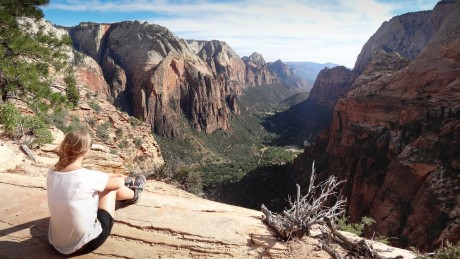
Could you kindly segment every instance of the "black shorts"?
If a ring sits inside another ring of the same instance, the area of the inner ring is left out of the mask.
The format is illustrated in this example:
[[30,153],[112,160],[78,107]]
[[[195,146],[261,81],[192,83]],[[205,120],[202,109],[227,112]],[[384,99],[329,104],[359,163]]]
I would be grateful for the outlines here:
[[90,253],[95,250],[103,244],[106,240],[110,234],[113,226],[114,220],[112,216],[106,211],[101,209],[98,209],[97,214],[97,219],[98,219],[100,223],[102,228],[102,232],[94,239],[90,241],[75,252],[76,255]]

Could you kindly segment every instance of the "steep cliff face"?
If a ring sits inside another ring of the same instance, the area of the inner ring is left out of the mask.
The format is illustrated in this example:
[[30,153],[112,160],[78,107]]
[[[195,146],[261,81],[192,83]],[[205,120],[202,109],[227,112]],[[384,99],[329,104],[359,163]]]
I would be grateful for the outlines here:
[[[350,89],[334,108],[332,126],[319,137],[314,147],[307,148],[305,154],[297,159],[296,163],[298,170],[306,170],[312,159],[319,161],[318,170],[324,172],[323,177],[333,174],[347,181],[341,192],[349,199],[348,212],[352,220],[356,221],[363,216],[368,215],[376,220],[376,224],[367,231],[370,236],[375,231],[382,235],[397,238],[395,243],[401,246],[415,246],[424,250],[430,250],[440,245],[443,240],[459,241],[460,225],[460,152],[460,81],[459,77],[460,55],[458,48],[460,44],[460,4],[450,4],[450,12],[444,13],[445,1],[438,4],[434,11],[441,10],[445,16],[443,22],[427,44],[413,61],[406,57],[397,53],[380,53],[375,54],[362,73],[354,82]],[[429,15],[423,11],[422,16]]]
[[274,72],[270,70],[262,55],[256,52],[255,52],[248,57],[243,57],[243,60],[246,66],[245,81],[249,86],[253,86],[269,84],[277,84],[281,82],[278,77]]
[[225,42],[216,40],[208,41],[187,40],[186,41],[192,50],[203,60],[207,63],[209,67],[215,74],[224,76],[227,82],[240,91],[245,88],[248,87],[260,86],[268,84],[275,84],[280,83],[280,79],[281,75],[277,73],[277,71],[270,69],[270,63],[266,63],[263,57],[260,53],[254,52],[251,56],[240,58],[238,54]]
[[236,95],[235,90],[226,85],[223,76],[214,76],[212,71],[204,61],[196,55],[186,42],[178,38],[165,28],[156,25],[142,24],[135,22],[123,22],[115,24],[81,24],[70,31],[75,47],[89,55],[99,63],[110,88],[110,94],[116,99],[115,103],[127,110],[136,117],[141,118],[151,124],[153,130],[161,135],[178,136],[179,130],[180,118],[184,116],[191,121],[194,128],[210,132],[218,128],[227,129],[228,125],[227,117],[237,109],[234,100]]
[[403,15],[397,16],[382,24],[375,34],[367,41],[357,59],[355,65],[355,70],[359,73],[363,72],[369,62],[370,62],[375,51],[397,52],[406,59],[413,60],[427,44],[438,30],[447,15],[455,3],[455,0],[443,0],[437,4],[433,11],[428,11],[412,13],[408,13]]
[[335,104],[339,98],[349,90],[349,88],[355,79],[357,74],[347,68],[343,66],[338,66],[333,68],[325,68],[320,71],[311,91],[309,97],[310,100],[320,105],[327,107],[332,110],[334,108]]

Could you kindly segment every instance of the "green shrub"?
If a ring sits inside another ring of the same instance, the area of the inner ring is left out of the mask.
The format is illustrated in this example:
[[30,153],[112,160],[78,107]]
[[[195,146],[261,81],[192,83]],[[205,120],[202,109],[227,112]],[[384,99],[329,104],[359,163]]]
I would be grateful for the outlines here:
[[92,127],[94,127],[96,124],[96,119],[93,117],[86,117],[86,119],[85,119],[88,124]]
[[455,259],[460,258],[460,243],[459,243],[455,245],[447,241],[445,245],[435,251],[435,259]]
[[0,121],[4,126],[5,133],[6,133],[15,138],[19,138],[25,135],[32,135],[36,137],[32,144],[35,144],[40,146],[47,143],[51,143],[53,139],[51,133],[48,129],[48,125],[46,124],[44,120],[39,117],[35,116],[21,116],[20,112],[13,104],[9,103],[0,106]]
[[81,124],[80,120],[76,117],[72,117],[72,120],[68,126],[66,127],[64,132],[66,133],[71,131],[73,130],[86,128],[86,126],[82,124]]
[[453,244],[448,241],[446,243],[435,251],[434,251],[433,255],[427,255],[420,252],[416,247],[412,247],[408,248],[416,255],[416,258],[421,259],[428,259],[432,258],[437,259],[456,259],[460,258],[460,243],[454,244]]
[[109,139],[108,128],[109,130],[110,124],[106,122],[97,127],[96,132],[96,136],[102,140],[104,141],[108,141]]
[[76,84],[75,79],[73,75],[70,74],[66,76],[64,80],[67,85],[66,92],[67,99],[75,106],[77,106],[79,101],[79,93]]
[[136,148],[140,148],[142,144],[142,139],[141,138],[137,138],[134,140],[134,144]]
[[371,226],[375,221],[374,219],[365,216],[361,218],[361,221],[357,223],[350,223],[349,224],[348,219],[344,214],[342,217],[338,218],[336,223],[339,230],[345,231],[348,232],[355,234],[359,236],[363,236],[362,235],[366,226]]
[[137,119],[131,116],[129,117],[129,121],[131,125],[134,129],[138,126],[141,125],[141,121],[140,121]]
[[96,113],[100,113],[102,111],[102,107],[97,103],[94,101],[90,101],[92,102],[88,102],[88,104]]
[[40,146],[44,144],[52,143],[53,139],[51,132],[46,128],[39,128],[34,131],[34,135],[36,136],[34,143]]
[[4,125],[4,129],[7,134],[13,135],[17,133],[16,131],[19,124],[21,120],[21,115],[18,109],[11,103],[8,103],[0,105],[0,123]]
[[122,149],[126,149],[124,148],[128,147],[129,143],[128,141],[124,139],[121,143],[118,144],[118,147]]
[[67,125],[68,115],[68,111],[64,109],[60,109],[55,111],[54,111],[51,116],[51,121],[56,127],[64,132],[66,131]]
[[122,137],[123,139],[123,130],[121,128],[117,128],[115,132],[117,138],[121,139]]
[[44,144],[50,143],[54,140],[51,133],[48,129],[48,127],[45,122],[38,117],[32,116],[26,116],[22,118],[22,125],[23,129],[28,132],[24,132],[35,136],[36,138],[33,143],[40,146]]
[[192,171],[187,167],[183,166],[178,169],[178,170],[174,172],[173,179],[174,180],[181,185],[181,187],[187,191],[195,194],[199,194],[202,190],[202,181],[200,173]]

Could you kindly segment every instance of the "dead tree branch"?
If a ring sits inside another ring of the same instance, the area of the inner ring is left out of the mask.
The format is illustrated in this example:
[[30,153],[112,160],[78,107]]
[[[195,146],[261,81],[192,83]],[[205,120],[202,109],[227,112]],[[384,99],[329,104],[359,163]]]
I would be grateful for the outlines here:
[[[323,240],[319,242],[328,243],[324,240],[331,240],[335,243],[339,245],[346,251],[348,251],[348,255],[354,258],[362,258],[379,259],[383,259],[368,243],[366,239],[362,239],[356,242],[348,238],[337,230],[334,225],[332,221],[327,221],[326,224],[328,227],[329,233],[323,233]],[[331,249],[335,252],[337,252],[330,247],[328,248]],[[327,252],[330,254],[329,251],[325,250]]]
[[[265,215],[265,222],[277,231],[281,238],[287,240],[295,237],[300,238],[309,232],[313,225],[319,224],[324,225],[327,220],[332,220],[341,215],[344,211],[344,207],[346,200],[339,197],[336,191],[337,187],[345,181],[338,181],[335,176],[331,176],[327,180],[316,185],[314,184],[315,174],[314,163],[313,163],[309,186],[306,194],[303,197],[300,192],[300,187],[297,183],[297,196],[295,202],[289,201],[291,207],[283,211],[283,214],[272,213],[262,204],[262,211]],[[331,206],[327,206],[327,201],[332,197],[337,201]]]
[[[339,259],[346,258],[365,258],[380,259],[382,258],[368,243],[365,239],[356,242],[348,238],[336,229],[334,225],[335,220],[343,213],[346,200],[339,196],[336,190],[345,181],[338,181],[335,176],[330,176],[327,180],[315,185],[315,170],[313,162],[309,186],[306,194],[302,197],[300,187],[297,183],[297,196],[293,203],[290,199],[290,208],[285,210],[280,214],[272,212],[264,205],[262,205],[262,211],[264,214],[264,222],[276,231],[279,237],[285,240],[289,240],[293,238],[300,238],[307,234],[307,236],[314,225],[319,225],[322,233],[320,236],[319,247],[324,250],[333,258]],[[342,256],[330,243],[339,244],[349,254]],[[326,205],[333,199],[334,203],[330,206]]]

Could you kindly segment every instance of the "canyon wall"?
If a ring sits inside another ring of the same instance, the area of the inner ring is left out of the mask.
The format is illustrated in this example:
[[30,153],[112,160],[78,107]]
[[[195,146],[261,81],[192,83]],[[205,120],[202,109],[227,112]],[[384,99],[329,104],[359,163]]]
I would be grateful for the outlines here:
[[342,95],[346,93],[356,77],[356,73],[349,69],[343,66],[338,66],[333,68],[325,68],[320,71],[311,91],[309,96],[309,100],[319,105],[324,106],[332,110],[334,107],[337,101]]
[[[415,23],[413,32],[421,28],[433,28],[434,31],[423,35],[432,34],[424,46],[420,40],[409,41],[401,53],[396,49],[375,51],[370,58],[364,58],[369,51],[368,46],[375,45],[375,35],[366,44],[357,61],[356,69],[364,71],[354,81],[349,90],[336,104],[333,111],[332,125],[317,138],[315,145],[309,148],[294,162],[303,180],[312,160],[317,160],[317,168],[323,180],[330,175],[335,175],[346,181],[340,192],[349,200],[347,210],[352,221],[358,221],[363,216],[370,216],[377,222],[366,230],[368,236],[378,234],[389,237],[395,237],[394,244],[405,247],[413,246],[428,251],[440,246],[445,239],[456,243],[460,238],[460,135],[460,50],[460,4],[453,1],[442,1],[431,11],[406,14],[383,24],[383,28],[394,22],[404,20],[410,24]],[[427,25],[419,24],[423,20]]]

